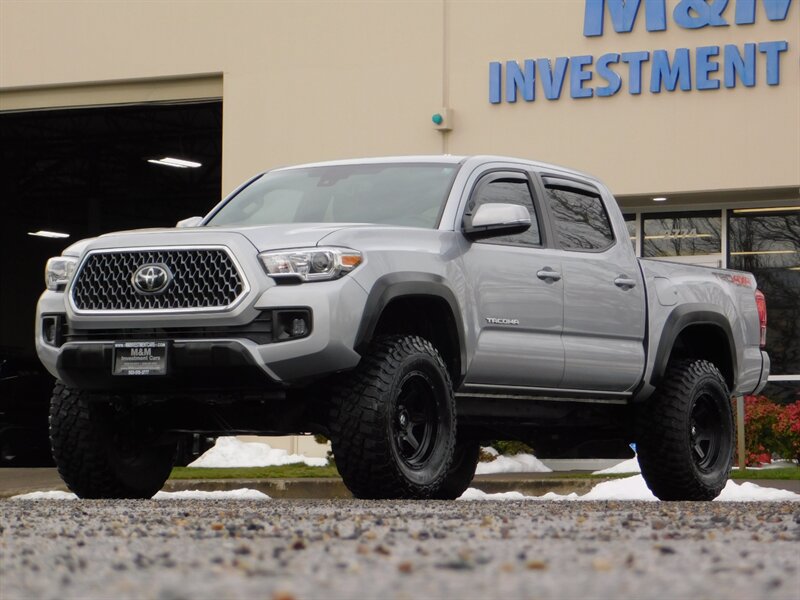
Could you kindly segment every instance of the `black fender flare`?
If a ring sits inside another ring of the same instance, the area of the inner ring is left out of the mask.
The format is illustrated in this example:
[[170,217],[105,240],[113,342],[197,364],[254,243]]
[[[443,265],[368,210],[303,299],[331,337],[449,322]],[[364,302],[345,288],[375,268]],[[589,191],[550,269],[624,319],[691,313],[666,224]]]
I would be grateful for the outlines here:
[[680,335],[687,327],[697,325],[711,325],[719,328],[727,339],[729,355],[732,369],[732,385],[731,389],[735,389],[738,377],[738,364],[734,337],[728,319],[714,305],[698,303],[680,305],[671,312],[664,324],[654,360],[653,369],[650,376],[649,383],[654,386],[660,381],[666,371],[669,359],[676,341]]
[[[377,279],[369,292],[355,342],[355,350],[363,355],[367,345],[372,338],[385,308],[394,300],[401,297],[434,297],[445,301],[449,307],[455,324],[458,340],[460,359],[460,379],[465,377],[467,359],[464,326],[459,303],[454,293],[443,277],[431,273],[407,271],[387,274]],[[454,381],[455,386],[459,383]]]

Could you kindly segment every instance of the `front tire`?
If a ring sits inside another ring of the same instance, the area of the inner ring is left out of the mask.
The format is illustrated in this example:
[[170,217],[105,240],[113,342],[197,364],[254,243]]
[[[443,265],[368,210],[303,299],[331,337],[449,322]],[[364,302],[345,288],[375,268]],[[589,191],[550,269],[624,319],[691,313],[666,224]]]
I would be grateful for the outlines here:
[[456,439],[456,412],[451,380],[440,355],[430,342],[417,336],[397,335],[376,339],[357,368],[333,396],[330,424],[332,446],[337,467],[347,487],[357,498],[386,499],[449,497],[446,486],[453,462]]
[[129,411],[118,412],[107,396],[88,394],[56,383],[50,405],[50,436],[53,455],[59,473],[71,491],[81,498],[112,498],[143,499],[150,498],[159,490],[170,475],[176,450],[175,443],[158,444],[143,426],[137,425],[136,416]]
[[661,500],[708,501],[717,497],[725,486],[729,477],[733,454],[733,419],[728,388],[721,374],[713,364],[704,360],[682,360],[670,364],[658,392],[637,412],[637,449],[643,476],[650,490]]

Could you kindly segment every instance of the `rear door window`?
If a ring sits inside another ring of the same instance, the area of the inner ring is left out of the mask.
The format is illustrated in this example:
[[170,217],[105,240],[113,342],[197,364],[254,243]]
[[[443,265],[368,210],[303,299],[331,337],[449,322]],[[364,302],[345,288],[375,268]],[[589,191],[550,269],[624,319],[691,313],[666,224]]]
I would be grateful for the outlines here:
[[546,185],[546,197],[549,208],[555,222],[557,239],[559,247],[566,250],[585,251],[598,251],[607,249],[614,244],[614,236],[612,226],[601,197],[587,190],[558,185]]

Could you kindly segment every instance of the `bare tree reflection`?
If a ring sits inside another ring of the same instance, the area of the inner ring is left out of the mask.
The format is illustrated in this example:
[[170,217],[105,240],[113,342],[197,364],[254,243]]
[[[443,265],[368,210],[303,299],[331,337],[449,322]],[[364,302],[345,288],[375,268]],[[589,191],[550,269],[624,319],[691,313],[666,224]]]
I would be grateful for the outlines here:
[[590,250],[607,248],[613,242],[614,238],[610,223],[601,199],[597,196],[589,195],[566,189],[548,187],[547,192],[550,207],[558,224],[558,234],[560,246],[566,249],[575,249]]
[[[800,374],[800,269],[800,214],[787,214],[751,215],[733,215],[729,222],[729,267],[755,273],[759,288],[766,294],[768,309],[768,324],[767,349],[772,359],[772,374]],[[773,388],[771,393],[791,401],[797,393],[785,386],[781,392],[779,388]]]
[[690,216],[647,216],[644,220],[644,233],[643,256],[650,257],[692,256],[699,255],[715,254],[721,252],[721,218],[719,212],[712,215],[694,214]]

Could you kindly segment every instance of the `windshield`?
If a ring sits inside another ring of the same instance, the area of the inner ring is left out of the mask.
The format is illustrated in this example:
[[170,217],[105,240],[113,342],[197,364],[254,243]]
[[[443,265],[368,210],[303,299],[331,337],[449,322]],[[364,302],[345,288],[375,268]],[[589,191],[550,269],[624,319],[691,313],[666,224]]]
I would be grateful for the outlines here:
[[212,216],[207,225],[214,226],[239,226],[293,223],[369,223],[430,228],[436,227],[459,165],[434,163],[380,163],[313,167],[283,170],[265,174],[243,189]]

